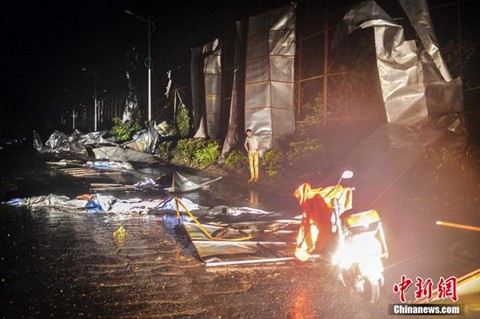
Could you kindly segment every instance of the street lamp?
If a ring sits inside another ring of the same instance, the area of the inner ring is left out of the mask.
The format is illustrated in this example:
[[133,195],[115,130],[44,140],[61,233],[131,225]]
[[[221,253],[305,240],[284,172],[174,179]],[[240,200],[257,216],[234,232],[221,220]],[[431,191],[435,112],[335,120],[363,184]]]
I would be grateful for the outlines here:
[[152,116],[151,115],[151,68],[152,64],[151,53],[151,35],[155,30],[155,25],[154,23],[150,21],[150,16],[149,14],[147,19],[146,19],[128,10],[125,10],[125,13],[133,16],[137,18],[142,21],[142,22],[147,24],[148,28],[148,57],[146,58],[144,63],[148,70],[148,121],[150,121]]
[[82,67],[81,69],[86,72],[93,74],[94,78],[94,131],[97,131],[97,83],[98,73],[95,72]]

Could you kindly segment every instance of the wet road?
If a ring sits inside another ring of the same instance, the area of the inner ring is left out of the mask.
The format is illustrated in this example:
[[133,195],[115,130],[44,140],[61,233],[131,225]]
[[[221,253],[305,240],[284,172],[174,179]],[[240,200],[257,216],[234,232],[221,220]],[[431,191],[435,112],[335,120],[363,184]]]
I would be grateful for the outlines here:
[[[362,307],[362,311],[375,313],[374,308],[355,297],[356,305],[343,299],[347,294],[341,293],[342,299],[334,292],[339,288],[328,277],[324,267],[317,268],[284,266],[272,268],[254,268],[209,272],[193,255],[187,244],[177,240],[177,236],[165,229],[162,217],[154,216],[121,219],[97,215],[73,214],[52,210],[47,213],[31,213],[25,210],[3,210],[1,217],[2,225],[9,224],[9,230],[3,229],[1,240],[2,284],[1,315],[5,318],[77,317],[104,318],[300,318],[336,317],[337,307],[342,307],[340,318],[359,310],[354,307]],[[111,235],[120,223],[127,229],[127,237],[123,240],[116,239]]]
[[[378,305],[369,305],[361,298],[341,289],[326,264],[308,265],[287,264],[274,267],[248,267],[214,270],[206,269],[185,236],[175,232],[173,216],[123,216],[64,212],[59,210],[33,211],[2,206],[0,210],[0,287],[2,294],[0,301],[1,318],[79,317],[100,318],[315,318],[323,317],[342,318],[349,313],[351,318],[361,306],[365,319],[379,312]],[[48,159],[27,149],[17,148],[1,157],[2,181],[10,186],[4,188],[1,200],[51,193],[73,196],[87,191],[90,180],[74,178],[46,169],[44,162]],[[202,205],[225,204],[256,207],[271,210],[283,210],[292,208],[292,200],[255,190],[242,188],[221,182],[210,190],[189,194],[188,198]],[[164,168],[144,168],[125,178],[132,179],[160,172]],[[124,240],[114,238],[113,233],[122,224],[128,233]],[[121,197],[138,196],[137,192]],[[153,194],[144,193],[143,198]]]
[[[307,264],[290,263],[273,267],[239,267],[215,270],[207,269],[196,257],[195,252],[185,236],[175,231],[175,218],[171,216],[152,215],[140,216],[93,215],[52,210],[34,212],[2,206],[0,210],[0,287],[2,294],[0,301],[0,314],[2,318],[77,317],[102,318],[387,318],[388,304],[398,300],[387,294],[376,304],[370,304],[362,297],[346,290],[336,279],[335,270],[325,263]],[[87,192],[90,180],[75,178],[48,170],[43,163],[46,159],[30,150],[16,149],[15,156],[1,154],[2,180],[11,184],[0,200],[52,193],[72,196]],[[275,211],[286,211],[291,214],[296,214],[294,199],[283,195],[274,194],[260,188],[250,188],[221,181],[211,186],[210,190],[188,194],[188,198],[202,205],[211,206],[226,204],[234,206],[248,206]],[[130,181],[165,172],[164,167],[139,169],[133,175],[122,177]],[[124,240],[114,238],[113,233],[121,224],[128,233]],[[128,193],[120,197],[139,196],[139,193]],[[141,193],[141,197],[152,198],[152,193]]]

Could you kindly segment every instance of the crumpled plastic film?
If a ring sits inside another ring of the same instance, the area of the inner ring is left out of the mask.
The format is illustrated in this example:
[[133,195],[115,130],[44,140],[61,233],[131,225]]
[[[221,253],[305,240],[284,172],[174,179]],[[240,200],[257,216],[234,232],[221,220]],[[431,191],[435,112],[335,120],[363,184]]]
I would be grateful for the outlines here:
[[83,135],[79,130],[74,130],[69,137],[65,133],[55,130],[43,146],[41,138],[35,130],[33,136],[33,145],[36,150],[42,153],[71,153],[83,155],[87,155],[86,146],[106,145],[115,145],[115,144],[112,138],[104,138],[108,131],[91,132]]

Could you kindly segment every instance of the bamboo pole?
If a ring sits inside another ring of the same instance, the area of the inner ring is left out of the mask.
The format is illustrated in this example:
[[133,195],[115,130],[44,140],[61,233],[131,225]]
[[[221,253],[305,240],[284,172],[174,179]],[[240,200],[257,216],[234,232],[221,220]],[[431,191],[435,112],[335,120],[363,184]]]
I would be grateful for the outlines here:
[[125,185],[116,183],[115,184],[109,183],[90,183],[90,187],[122,187]]
[[437,225],[449,227],[462,229],[480,232],[480,227],[468,225],[461,224],[448,222],[439,221],[435,221]]
[[295,257],[284,257],[282,258],[271,258],[263,259],[243,260],[230,261],[220,262],[207,262],[206,265],[208,267],[222,266],[233,265],[248,264],[259,263],[280,262],[291,261],[295,259]]

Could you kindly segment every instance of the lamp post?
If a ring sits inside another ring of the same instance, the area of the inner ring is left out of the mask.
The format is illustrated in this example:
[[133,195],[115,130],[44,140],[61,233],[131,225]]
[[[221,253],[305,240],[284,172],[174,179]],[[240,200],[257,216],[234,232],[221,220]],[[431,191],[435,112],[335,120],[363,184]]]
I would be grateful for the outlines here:
[[94,131],[97,131],[97,90],[97,83],[98,73],[95,72],[82,67],[81,69],[86,72],[93,74],[94,78]]
[[152,117],[151,110],[152,110],[151,105],[151,69],[152,65],[151,52],[151,35],[155,30],[155,25],[154,23],[150,21],[150,16],[149,14],[147,19],[146,19],[128,10],[125,10],[125,13],[133,16],[137,18],[142,21],[142,22],[147,24],[148,28],[148,57],[146,58],[144,63],[148,70],[148,121],[150,121]]

